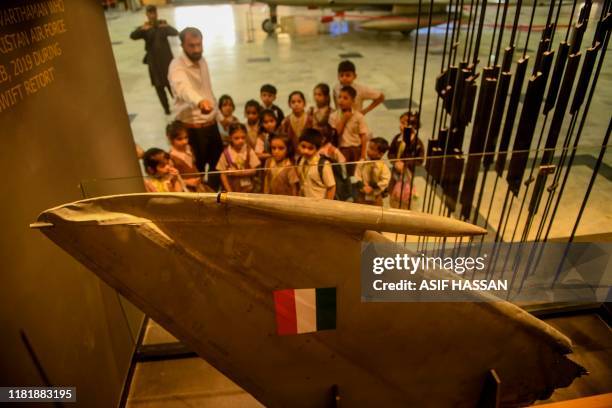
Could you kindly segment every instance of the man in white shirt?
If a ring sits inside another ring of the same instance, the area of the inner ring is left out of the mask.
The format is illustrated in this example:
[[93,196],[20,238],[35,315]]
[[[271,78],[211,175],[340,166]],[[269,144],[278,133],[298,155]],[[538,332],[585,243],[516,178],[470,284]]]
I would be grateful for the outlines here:
[[[214,171],[218,160],[223,150],[223,145],[216,121],[217,112],[216,99],[213,93],[207,62],[203,57],[202,34],[197,28],[187,27],[179,35],[183,52],[180,56],[174,58],[169,67],[168,77],[175,99],[176,119],[183,123],[188,132],[189,142],[195,156],[196,166],[200,172],[205,172],[207,163],[209,171]],[[219,176],[215,174],[209,174],[207,184],[216,191],[219,186]]]

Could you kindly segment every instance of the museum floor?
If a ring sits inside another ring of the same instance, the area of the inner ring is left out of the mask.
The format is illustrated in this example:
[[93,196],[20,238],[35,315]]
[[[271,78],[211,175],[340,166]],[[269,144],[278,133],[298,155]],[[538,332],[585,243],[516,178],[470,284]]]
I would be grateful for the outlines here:
[[[205,5],[175,1],[175,6],[160,7],[159,16],[180,29],[190,25],[202,28],[205,36],[204,45],[216,96],[226,93],[233,97],[237,105],[236,116],[242,118],[243,104],[249,99],[258,99],[259,87],[266,82],[274,83],[279,90],[277,104],[284,108],[287,95],[295,89],[303,90],[310,101],[311,88],[318,82],[334,83],[337,63],[347,57],[356,63],[360,80],[385,92],[387,102],[366,117],[375,135],[391,139],[397,132],[399,115],[408,108],[412,59],[415,34],[365,32],[358,29],[357,23],[365,14],[347,11],[347,19],[320,24],[321,15],[333,15],[328,11],[279,7],[281,31],[272,37],[260,31],[261,22],[267,17],[267,6],[257,3],[252,6],[223,4]],[[135,365],[127,403],[128,407],[242,407],[261,406],[257,401],[201,359],[183,355],[178,358],[155,361],[141,361]],[[129,33],[144,21],[144,12],[107,12],[108,26],[135,141],[145,149],[155,147],[168,148],[163,129],[172,116],[165,116],[142,63],[143,42],[129,40]],[[551,318],[546,320],[576,342],[575,360],[592,369],[593,375],[576,381],[570,388],[558,390],[552,400],[561,400],[612,391],[605,379],[612,378],[612,341],[607,327],[596,314]],[[563,238],[580,204],[612,110],[610,95],[600,91],[595,94],[578,153],[579,160],[570,179],[560,214],[573,214],[556,220],[551,237]],[[612,196],[612,156],[607,154],[577,235],[609,237],[612,218],[608,209]],[[444,34],[443,28],[432,28],[430,57],[426,74],[421,137],[425,140],[431,133],[435,102],[433,85],[440,66]],[[143,341],[144,345],[173,343],[175,339],[150,320]],[[608,90],[612,84],[612,65],[604,64],[598,87]],[[546,17],[546,7],[540,7],[535,14],[534,26],[542,25]],[[483,35],[483,58],[488,52],[492,28],[487,28]],[[538,32],[532,36],[528,49],[535,49],[540,36]],[[492,201],[492,225],[496,224],[497,198]],[[413,108],[418,104],[420,87],[416,86],[413,96]],[[424,177],[417,177],[417,191],[424,191]],[[422,76],[422,53],[417,62],[417,78]],[[180,49],[177,38],[170,41],[176,56]],[[567,21],[569,10],[562,9],[560,21]],[[523,44],[525,32],[519,30],[518,43]],[[419,42],[424,41],[426,30],[421,30]],[[592,38],[589,30],[584,38]],[[524,10],[524,19],[531,10]]]

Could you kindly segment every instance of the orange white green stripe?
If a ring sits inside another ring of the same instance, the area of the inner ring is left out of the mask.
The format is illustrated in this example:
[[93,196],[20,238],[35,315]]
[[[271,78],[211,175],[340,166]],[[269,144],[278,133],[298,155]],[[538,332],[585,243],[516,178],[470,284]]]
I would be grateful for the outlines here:
[[310,288],[308,289],[287,289],[274,291],[274,298],[277,328],[278,335],[287,335],[314,332],[322,330],[330,330],[336,328],[336,288]]

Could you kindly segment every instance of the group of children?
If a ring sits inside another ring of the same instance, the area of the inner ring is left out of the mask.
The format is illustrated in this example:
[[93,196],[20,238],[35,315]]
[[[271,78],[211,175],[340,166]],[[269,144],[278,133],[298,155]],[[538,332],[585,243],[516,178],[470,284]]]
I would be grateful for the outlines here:
[[[404,129],[414,129],[416,115],[406,112],[400,119],[400,134],[395,137],[391,145],[381,137],[372,138],[364,116],[385,99],[381,92],[357,83],[355,65],[349,61],[342,61],[338,68],[339,83],[334,87],[333,94],[335,109],[331,107],[332,98],[328,84],[321,83],[315,86],[313,92],[314,106],[307,109],[305,95],[300,91],[292,91],[287,101],[292,112],[287,117],[275,103],[277,89],[268,83],[260,88],[261,103],[250,99],[245,105],[245,124],[241,123],[234,115],[235,106],[231,96],[223,95],[219,100],[218,126],[226,146],[218,160],[215,170],[219,171],[223,190],[239,192],[254,192],[356,201],[381,206],[383,199],[401,177],[410,177],[400,164],[394,161],[390,170],[382,159],[388,150],[395,156],[388,159],[403,159],[414,154],[423,154],[422,144],[408,136]],[[160,149],[148,149],[143,158],[145,170],[150,177],[146,182],[147,190],[152,192],[211,191],[197,174],[193,155],[187,139],[187,132],[180,122],[173,122],[166,128],[171,147],[169,154]],[[372,101],[363,109],[363,101]],[[413,165],[405,170],[414,171]]]

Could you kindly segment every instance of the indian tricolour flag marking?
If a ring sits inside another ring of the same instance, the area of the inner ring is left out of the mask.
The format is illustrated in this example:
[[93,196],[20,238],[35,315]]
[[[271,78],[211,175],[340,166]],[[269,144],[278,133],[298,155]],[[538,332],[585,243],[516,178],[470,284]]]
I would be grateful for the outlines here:
[[274,291],[274,298],[277,326],[277,333],[280,335],[287,335],[313,332],[323,330],[335,329],[336,325],[336,288],[311,288],[309,289],[289,289]]

